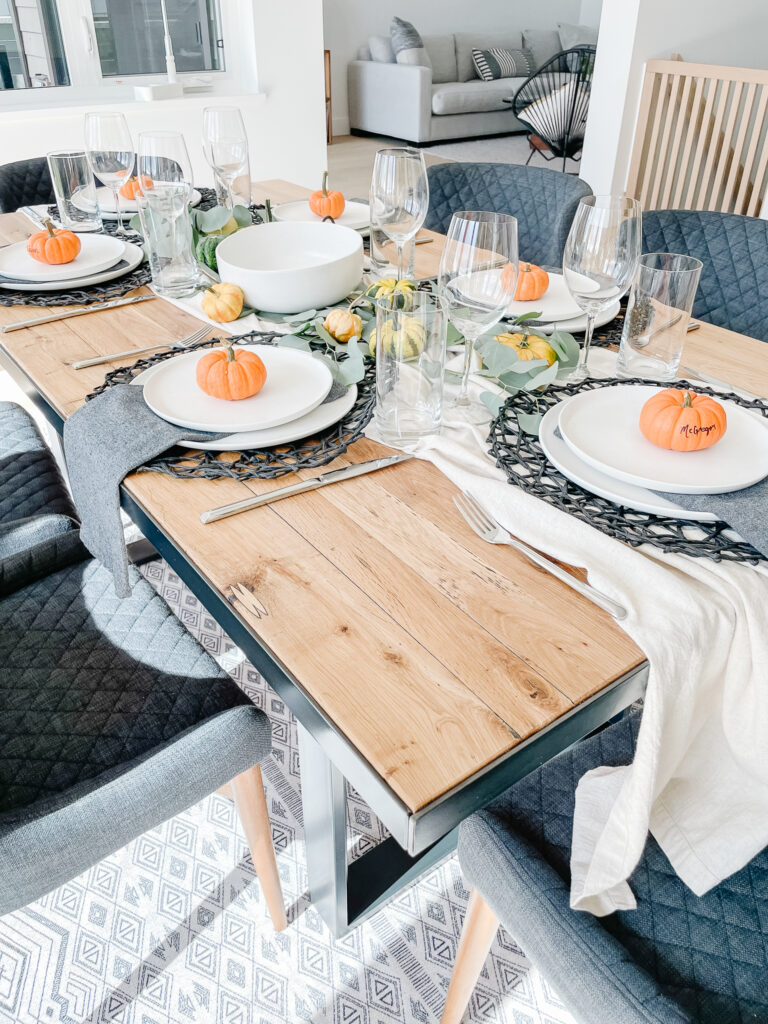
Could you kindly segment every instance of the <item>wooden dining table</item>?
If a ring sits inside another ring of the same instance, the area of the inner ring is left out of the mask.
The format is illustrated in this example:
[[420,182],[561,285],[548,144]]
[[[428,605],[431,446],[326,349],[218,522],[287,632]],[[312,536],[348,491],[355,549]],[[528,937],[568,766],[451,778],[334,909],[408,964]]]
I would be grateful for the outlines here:
[[[340,936],[400,887],[454,848],[458,823],[533,769],[606,721],[643,694],[648,668],[644,654],[610,616],[511,548],[486,544],[468,527],[453,504],[456,487],[429,462],[414,460],[208,525],[199,520],[203,511],[286,485],[286,480],[183,479],[152,472],[133,473],[122,484],[122,505],[149,540],[286,703],[298,720],[302,795],[311,899],[335,935]],[[176,341],[199,327],[199,320],[162,299],[0,335],[0,361],[57,432],[111,368],[136,361],[132,357],[77,371],[72,363],[98,355]],[[768,346],[704,323],[687,341],[683,362],[768,397]],[[385,842],[347,863],[345,779],[360,793],[391,834]],[[331,469],[392,453],[385,446],[363,438],[328,465]],[[253,197],[278,202],[304,197],[309,191],[279,180],[256,183]],[[433,233],[431,243],[416,247],[417,276],[436,273],[442,239]],[[0,216],[0,243],[27,237],[32,227],[20,213]],[[0,306],[0,326],[51,310]]]

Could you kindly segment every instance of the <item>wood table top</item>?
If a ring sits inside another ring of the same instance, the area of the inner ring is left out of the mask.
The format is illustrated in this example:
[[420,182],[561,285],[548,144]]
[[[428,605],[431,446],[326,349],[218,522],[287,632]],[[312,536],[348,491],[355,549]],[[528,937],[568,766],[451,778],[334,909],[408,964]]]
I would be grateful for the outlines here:
[[[268,613],[259,615],[238,601],[237,610],[273,656],[302,687],[412,812],[420,810],[610,683],[644,663],[643,653],[608,615],[509,548],[484,544],[466,525],[453,504],[454,485],[428,462],[413,461],[204,526],[198,518],[204,510],[283,486],[286,481],[182,480],[154,473],[133,474],[124,481],[127,491],[225,599],[232,584],[246,583]],[[117,362],[74,372],[71,363],[99,354],[169,342],[192,332],[201,322],[168,302],[156,301],[2,335],[2,347],[62,418],[71,414]],[[707,325],[688,337],[684,362],[768,397],[768,350],[763,343]],[[306,195],[308,191],[276,180],[255,185],[255,197],[282,201]],[[329,469],[391,453],[390,448],[362,439]],[[26,237],[31,229],[23,215],[0,215],[0,243]],[[417,246],[417,274],[427,277],[436,271],[441,235],[434,244]],[[31,317],[32,307],[0,307],[0,325]]]

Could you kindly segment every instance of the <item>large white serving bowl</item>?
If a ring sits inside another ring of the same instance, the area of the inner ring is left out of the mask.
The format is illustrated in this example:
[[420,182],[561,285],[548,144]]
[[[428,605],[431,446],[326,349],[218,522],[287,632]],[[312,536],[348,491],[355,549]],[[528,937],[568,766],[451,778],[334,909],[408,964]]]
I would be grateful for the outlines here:
[[337,224],[323,223],[272,222],[242,229],[222,241],[216,251],[218,270],[221,280],[239,285],[243,290],[247,304],[261,311],[287,314],[331,305],[341,300],[359,284],[363,271],[363,241],[358,232]]

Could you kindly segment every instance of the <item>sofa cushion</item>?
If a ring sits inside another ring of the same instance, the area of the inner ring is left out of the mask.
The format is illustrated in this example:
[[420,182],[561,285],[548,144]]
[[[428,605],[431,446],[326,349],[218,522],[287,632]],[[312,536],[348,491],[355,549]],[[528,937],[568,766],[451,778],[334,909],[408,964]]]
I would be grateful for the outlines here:
[[558,23],[559,36],[562,50],[566,50],[579,45],[596,45],[598,37],[598,29],[594,27],[583,25],[576,25],[565,23]]
[[370,36],[368,42],[368,47],[370,51],[371,59],[376,62],[387,63],[395,63],[395,56],[390,38],[382,36]]
[[445,83],[432,88],[432,110],[435,115],[443,115],[486,112],[512,109],[510,104],[504,102],[504,98],[511,98],[525,79],[521,78],[508,78],[487,82],[478,79],[468,82]]
[[424,36],[423,42],[431,61],[433,72],[432,79],[434,84],[438,84],[457,81],[457,67],[454,34],[446,35]]
[[524,29],[523,34],[523,47],[532,50],[537,70],[543,66],[547,61],[562,50],[559,33],[555,30],[531,29]]
[[412,24],[398,17],[393,17],[390,28],[390,35],[396,62],[400,64],[431,67],[431,62],[420,35]]
[[533,53],[529,50],[509,50],[495,47],[486,50],[472,49],[473,61],[477,75],[482,80],[487,82],[505,78],[526,78],[535,70]]
[[477,77],[473,62],[472,49],[488,49],[494,47],[500,47],[506,49],[522,49],[522,37],[521,32],[515,33],[484,34],[468,33],[459,33],[455,35],[457,70],[457,82],[467,82]]

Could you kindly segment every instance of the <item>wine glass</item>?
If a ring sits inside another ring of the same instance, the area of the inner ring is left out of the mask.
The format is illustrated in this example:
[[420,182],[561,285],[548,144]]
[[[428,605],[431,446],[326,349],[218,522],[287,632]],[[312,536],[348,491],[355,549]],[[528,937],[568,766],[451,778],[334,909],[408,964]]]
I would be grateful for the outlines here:
[[[229,210],[235,205],[233,193],[234,182],[248,167],[248,142],[244,124],[240,110],[232,106],[206,107],[203,112],[203,149],[207,162],[223,184],[226,190]],[[250,193],[250,181],[247,189]]]
[[585,337],[578,364],[566,379],[577,382],[589,377],[588,358],[596,315],[621,298],[633,281],[641,252],[642,220],[641,205],[638,200],[624,196],[589,196],[581,199],[567,238],[563,259],[563,273],[566,284],[574,300],[587,316]]
[[447,306],[449,319],[465,338],[465,352],[463,374],[458,394],[449,406],[456,409],[464,420],[473,423],[481,423],[488,419],[488,411],[482,404],[470,398],[468,388],[474,346],[479,336],[500,320],[512,299],[516,285],[518,264],[517,219],[507,214],[468,211],[453,213],[441,258],[438,280],[439,293]]
[[186,294],[194,290],[200,281],[192,246],[192,232],[189,204],[193,192],[191,164],[183,134],[171,131],[148,131],[139,133],[138,150],[138,169],[142,195],[139,205],[141,213],[145,202],[149,209],[143,213],[151,239],[150,248],[156,251],[158,284],[169,294]]
[[429,190],[423,154],[419,150],[409,147],[381,149],[376,153],[370,191],[371,223],[379,228],[396,247],[398,275],[399,281],[405,278],[404,246],[420,229],[426,217],[429,200]]
[[124,115],[118,112],[90,112],[85,115],[85,130],[86,152],[88,163],[93,173],[101,183],[113,192],[117,222],[116,234],[126,236],[131,234],[123,225],[120,207],[119,192],[134,168],[135,156],[132,138]]

